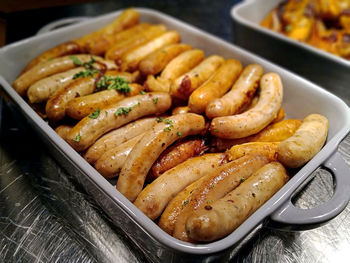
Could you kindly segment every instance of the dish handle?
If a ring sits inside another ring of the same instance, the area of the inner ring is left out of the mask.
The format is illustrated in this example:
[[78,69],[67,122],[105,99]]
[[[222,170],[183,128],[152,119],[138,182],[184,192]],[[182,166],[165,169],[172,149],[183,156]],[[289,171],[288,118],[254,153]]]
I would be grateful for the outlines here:
[[55,29],[70,25],[76,23],[82,22],[87,20],[91,18],[90,17],[84,16],[80,17],[73,17],[60,19],[52,22],[44,26],[40,29],[38,31],[36,34],[37,35],[41,35],[41,34],[49,32],[55,30]]
[[288,225],[292,228],[296,228],[300,227],[305,228],[313,228],[335,217],[343,211],[347,205],[350,199],[350,172],[349,168],[340,154],[336,151],[333,155],[328,158],[322,165],[331,172],[333,176],[334,186],[334,193],[330,200],[320,205],[310,209],[303,209],[295,207],[291,201],[291,197],[269,216],[273,222],[279,224]]

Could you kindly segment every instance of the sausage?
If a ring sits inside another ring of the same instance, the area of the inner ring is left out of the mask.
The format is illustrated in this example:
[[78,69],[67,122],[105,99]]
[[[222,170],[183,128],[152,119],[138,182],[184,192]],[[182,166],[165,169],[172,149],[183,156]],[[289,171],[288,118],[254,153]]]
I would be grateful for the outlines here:
[[113,44],[119,40],[119,35],[122,31],[138,24],[140,16],[138,12],[132,8],[130,8],[125,10],[111,23],[100,29],[96,31],[86,35],[81,38],[74,40],[82,49],[88,53],[98,55],[103,55],[107,49],[111,47]]
[[[98,78],[95,73],[93,77],[80,78],[76,79],[71,83],[58,89],[52,96],[50,96],[46,104],[46,111],[48,118],[52,121],[59,121],[65,117],[66,113],[73,118],[78,115],[75,119],[81,119],[80,114],[75,107],[76,103],[81,100],[80,97],[83,96],[83,97],[94,92],[99,87],[96,87],[96,78]],[[130,82],[137,79],[139,76],[125,72],[109,71],[105,72],[105,76],[119,76]],[[71,101],[73,106],[69,106]],[[90,113],[90,112],[84,116],[84,117]],[[96,109],[97,107],[93,108]]]
[[213,203],[207,205],[193,215],[189,217],[186,223],[186,232],[190,238],[194,240],[207,242],[219,239],[231,233],[247,219],[252,214],[269,199],[287,182],[289,178],[283,166],[277,162],[272,162],[264,166],[232,191]]
[[137,207],[152,220],[158,218],[168,203],[173,198],[186,187],[200,178],[205,175],[213,172],[221,165],[224,158],[224,154],[221,153],[217,154],[207,154],[192,158],[182,163],[167,171],[160,177],[147,186],[138,196],[133,205]]
[[122,63],[121,62],[121,67],[122,71],[126,71],[133,72],[138,68],[140,61],[153,52],[158,49],[170,44],[178,43],[180,40],[180,36],[178,32],[174,31],[169,31],[164,33],[157,37],[151,40],[145,44],[132,50],[124,55],[121,59]]
[[66,56],[53,59],[39,64],[33,67],[29,70],[24,73],[18,78],[13,82],[13,87],[21,96],[25,96],[28,88],[31,85],[37,81],[51,75],[66,71],[78,66],[77,63],[80,65],[90,61],[93,59],[97,61],[103,60],[101,58],[96,56],[92,56],[87,54],[82,54],[80,55],[70,56]]
[[258,82],[263,74],[263,69],[260,65],[256,64],[252,64],[245,67],[241,75],[235,83],[230,91],[221,98],[216,99],[210,102],[207,106],[206,110],[206,114],[208,118],[212,119],[217,117],[228,116],[236,114],[250,102],[253,97],[258,86]]
[[[27,93],[30,103],[37,103],[46,101],[50,96],[54,94],[56,90],[60,89],[60,88],[73,82],[77,78],[73,78],[79,74],[88,71],[83,67],[79,67],[61,73],[55,74],[40,80],[31,85],[28,90]],[[104,65],[109,69],[112,69],[116,67],[114,63],[108,61],[104,61]],[[100,68],[99,64],[94,64],[95,68]]]
[[239,76],[242,70],[242,65],[238,60],[230,59],[225,61],[221,67],[215,72],[209,80],[202,85],[190,95],[188,103],[189,108],[190,112],[201,113],[205,112],[206,107],[211,101],[224,95],[226,92],[233,84]]
[[303,122],[293,135],[287,139],[281,142],[278,147],[278,159],[281,163],[287,167],[291,168],[295,168],[300,167],[313,158],[320,150],[324,144],[326,140],[328,131],[329,124],[328,120],[325,116],[318,114],[309,114],[303,121]]
[[225,62],[222,56],[212,55],[204,60],[197,66],[190,71],[181,76],[174,81],[171,86],[171,92],[172,96],[185,100],[190,96],[192,92],[205,82],[205,81],[209,79],[212,74]]
[[186,140],[180,141],[176,143],[172,146],[165,150],[158,158],[153,165],[147,177],[148,181],[152,181],[157,178],[165,172],[170,169],[192,157],[196,156],[205,152],[209,148],[205,144],[204,139],[195,138],[191,138]]
[[285,113],[284,109],[281,107],[278,112],[276,117],[272,122],[272,123],[276,123],[282,121],[284,119],[286,114]]
[[281,80],[278,74],[274,73],[268,73],[263,76],[260,83],[260,88],[261,88],[259,100],[255,107],[241,114],[214,118],[211,123],[210,132],[214,135],[220,138],[234,139],[241,138],[254,134],[260,131],[276,118],[278,112],[281,107],[283,96],[283,88]]
[[204,51],[197,49],[189,50],[184,52],[170,61],[168,65],[166,66],[157,79],[155,79],[153,75],[149,75],[145,83],[148,90],[153,91],[158,91],[169,92],[171,83],[177,78],[189,71],[194,67],[200,63],[204,58]]
[[106,60],[107,59],[114,60],[114,61],[119,59],[123,57],[123,55],[132,50],[142,45],[156,37],[157,37],[165,32],[166,32],[166,27],[163,25],[154,25],[156,26],[151,26],[146,28],[141,32],[134,34],[127,38],[122,41],[120,41],[115,44],[109,49],[107,51],[105,55]]
[[279,144],[279,142],[249,142],[251,143],[246,143],[233,146],[228,150],[226,151],[226,155],[229,161],[230,161],[243,157],[243,156],[252,154],[257,153],[261,154],[268,157],[270,161],[271,160],[277,161],[277,148]]
[[127,198],[131,201],[135,200],[137,196],[142,190],[146,176],[152,165],[161,153],[171,144],[180,138],[192,135],[198,134],[204,130],[205,126],[205,121],[203,116],[191,113],[181,114],[172,116],[160,123],[159,123],[146,133],[142,139],[137,143],[131,152],[120,173],[117,184],[117,189]]
[[120,128],[114,130],[106,134],[100,138],[88,149],[84,155],[85,160],[90,163],[94,163],[106,152],[131,139],[152,128],[157,122],[157,118],[153,117],[147,117],[130,123]]
[[118,128],[127,123],[145,116],[155,114],[161,114],[170,108],[171,104],[171,99],[168,93],[158,93],[154,92],[143,95],[139,95],[127,98],[113,105],[111,105],[101,110],[99,114],[96,118],[91,118],[88,116],[84,118],[72,129],[68,135],[67,141],[76,151],[83,151],[93,144],[99,137],[111,130]]
[[[200,171],[205,173],[204,174],[201,178],[191,184],[181,191],[170,201],[165,209],[161,215],[160,220],[159,218],[158,226],[163,230],[170,235],[173,235],[174,230],[177,218],[189,201],[193,192],[200,184],[206,177],[206,172],[202,170]],[[223,161],[225,160],[224,158]]]
[[274,123],[271,124],[258,133],[244,138],[236,139],[227,139],[215,138],[211,141],[210,145],[211,151],[219,152],[227,149],[234,145],[242,144],[249,142],[280,142],[292,136],[302,123],[301,120],[295,119],[289,119]]
[[96,161],[95,165],[95,169],[102,175],[106,178],[112,178],[117,176],[132,149],[138,142],[142,137],[145,133],[142,133],[131,139],[107,151]]
[[67,136],[67,135],[69,132],[73,127],[72,125],[62,125],[58,126],[55,130],[55,131],[61,138],[65,140]]
[[132,83],[127,85],[130,87],[130,91],[126,93],[117,91],[118,90],[112,89],[106,90],[98,92],[88,95],[72,99],[67,104],[65,109],[65,113],[69,116],[74,119],[80,120],[85,117],[92,113],[95,109],[101,109],[112,104],[116,103],[124,98],[137,95],[143,88],[140,84]]
[[179,106],[175,108],[172,110],[172,115],[181,114],[188,113],[189,111],[189,110],[188,106]]
[[214,173],[207,176],[193,192],[189,201],[179,215],[176,221],[175,227],[173,235],[176,238],[185,241],[191,241],[187,235],[185,228],[185,225],[188,218],[194,212],[203,208],[207,205],[224,196],[240,184],[240,182],[248,178],[256,171],[270,161],[266,156],[260,155],[247,155],[221,166],[219,170]]
[[172,44],[157,50],[150,54],[140,62],[139,68],[141,73],[146,76],[149,75],[153,75],[157,74],[162,71],[169,62],[174,58],[185,51],[190,50],[192,46],[185,44]]
[[40,63],[42,63],[54,58],[60,57],[62,56],[74,54],[81,53],[81,48],[78,44],[73,41],[69,41],[58,45],[48,50],[47,50],[38,56],[31,60],[23,70],[21,74],[23,74],[32,68]]

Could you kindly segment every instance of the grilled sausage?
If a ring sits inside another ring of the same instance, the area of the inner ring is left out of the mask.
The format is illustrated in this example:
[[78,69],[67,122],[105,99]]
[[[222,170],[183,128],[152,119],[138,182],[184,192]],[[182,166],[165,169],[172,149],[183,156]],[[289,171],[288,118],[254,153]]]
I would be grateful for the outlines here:
[[106,59],[113,60],[113,61],[117,60],[117,61],[123,57],[123,55],[132,50],[143,45],[149,41],[157,37],[165,32],[166,32],[166,27],[163,25],[154,25],[156,26],[151,26],[146,28],[141,32],[131,34],[130,36],[122,41],[120,41],[115,44],[109,49],[107,51],[105,55]]
[[228,116],[233,115],[238,113],[250,102],[254,95],[256,90],[258,87],[258,83],[263,73],[263,70],[261,66],[257,64],[252,64],[245,67],[241,75],[235,83],[230,91],[222,97],[214,100],[209,103],[206,109],[206,114],[208,118],[212,119],[217,117]]
[[219,239],[231,233],[247,219],[252,214],[278,191],[289,179],[284,167],[279,162],[272,162],[262,167],[251,176],[232,191],[213,203],[205,206],[205,207],[189,217],[186,223],[186,232],[191,239],[198,241],[203,241],[207,242]]
[[150,54],[140,62],[139,68],[141,73],[146,76],[149,75],[153,75],[157,74],[162,71],[169,62],[174,58],[185,51],[191,49],[191,46],[186,44],[173,44],[166,46],[157,50]]
[[147,117],[130,123],[120,128],[114,130],[106,134],[97,140],[86,152],[84,156],[85,160],[90,163],[94,163],[106,152],[131,139],[152,128],[157,122],[157,118],[153,117]]
[[142,133],[131,139],[107,151],[96,161],[95,166],[96,170],[102,175],[106,178],[111,178],[116,177],[119,173],[128,156],[132,149],[138,142],[142,137],[145,133]]
[[228,89],[229,89],[239,76],[242,70],[242,65],[238,60],[230,59],[225,61],[221,67],[215,72],[209,80],[202,85],[190,95],[188,103],[189,108],[190,112],[201,113],[205,112],[206,106],[213,100],[220,97],[225,94]]
[[239,185],[241,181],[247,179],[257,170],[270,161],[266,156],[260,155],[247,155],[223,165],[216,173],[208,175],[202,182],[193,192],[189,201],[179,215],[176,221],[175,227],[173,235],[176,238],[185,241],[190,241],[185,229],[185,225],[187,220],[192,214],[194,212],[201,209],[222,197]]
[[[36,82],[29,87],[27,93],[30,103],[35,103],[44,102],[60,88],[73,82],[78,74],[87,70],[83,67],[78,67],[64,72],[52,75],[48,77],[42,79]],[[115,63],[108,61],[104,61],[104,66],[102,67],[107,67],[107,69],[115,69]],[[101,67],[98,63],[93,65],[97,68]]]
[[203,117],[196,114],[189,113],[185,114],[181,114],[172,116],[153,127],[150,131],[146,132],[145,136],[137,143],[130,154],[121,171],[117,184],[117,189],[127,198],[131,201],[135,200],[137,196],[142,190],[146,176],[154,162],[163,151],[172,143],[182,137],[198,134],[204,130],[205,126],[205,121]]
[[39,64],[33,67],[29,70],[24,73],[18,78],[13,82],[13,87],[21,96],[25,96],[30,85],[41,79],[42,79],[51,75],[66,71],[78,66],[79,66],[92,60],[100,61],[103,60],[101,57],[94,56],[86,54],[79,54],[81,55],[59,57]]
[[190,71],[181,76],[174,81],[171,87],[171,92],[172,96],[185,100],[190,96],[192,92],[200,86],[207,80],[208,80],[213,73],[224,63],[224,59],[220,56],[212,55],[204,60],[197,66]]
[[62,125],[58,126],[55,130],[55,131],[61,138],[65,140],[67,136],[67,135],[69,132],[73,127],[72,125]]
[[283,96],[283,87],[279,75],[275,73],[269,73],[262,76],[260,87],[261,89],[258,103],[251,109],[241,114],[214,118],[211,123],[210,132],[214,135],[221,138],[233,139],[242,138],[256,133],[260,131],[276,118],[278,112],[281,107]]
[[200,178],[205,175],[214,172],[221,164],[225,156],[221,153],[217,154],[208,154],[192,158],[180,164],[169,170],[146,187],[138,196],[134,203],[139,209],[151,219],[153,220],[159,217],[161,213],[172,198],[173,198],[186,187]]
[[204,58],[204,52],[201,50],[195,49],[193,50],[189,50],[184,52],[169,62],[169,63],[161,73],[161,74],[156,80],[153,75],[149,75],[145,83],[146,88],[151,91],[158,91],[169,92],[171,84],[174,80],[189,71],[194,67],[200,63]]
[[178,32],[174,31],[170,31],[165,33],[164,33],[157,37],[151,40],[145,44],[132,50],[124,55],[121,60],[122,61],[121,65],[121,69],[124,71],[134,72],[138,68],[140,61],[153,52],[158,49],[170,44],[178,43],[180,40],[180,36]]
[[218,152],[224,151],[232,146],[249,142],[280,142],[292,136],[302,123],[299,119],[288,119],[275,123],[271,124],[258,133],[244,138],[236,139],[227,139],[215,138],[212,140],[210,145],[211,151]]
[[146,179],[151,182],[163,174],[163,173],[190,158],[204,153],[208,148],[205,144],[204,139],[196,138],[191,138],[186,140],[180,141],[176,143],[164,151],[158,158],[153,165]]
[[325,116],[318,114],[309,114],[303,121],[302,125],[295,131],[294,135],[283,141],[282,141],[278,147],[278,160],[284,165],[291,168],[295,168],[300,167],[310,160],[319,152],[326,140],[328,131],[329,124],[328,120]]
[[140,84],[132,83],[128,85],[131,91],[127,92],[120,92],[114,89],[105,90],[84,96],[72,99],[67,103],[65,111],[67,115],[74,119],[80,120],[90,114],[95,110],[104,108],[108,106],[116,103],[125,98],[137,95],[143,88]]
[[140,16],[138,12],[132,8],[130,8],[125,10],[111,23],[100,29],[96,31],[86,35],[81,38],[74,40],[82,49],[88,53],[98,55],[103,55],[107,49],[109,49],[113,44],[119,40],[123,30],[127,29],[139,23],[139,18]]
[[161,114],[170,108],[171,104],[171,99],[168,93],[158,93],[154,92],[143,95],[139,95],[127,98],[115,104],[102,109],[99,115],[95,118],[85,117],[72,129],[68,135],[67,141],[75,150],[80,151],[87,149],[90,146],[101,136],[110,130],[118,128],[127,123],[145,116],[155,114]]

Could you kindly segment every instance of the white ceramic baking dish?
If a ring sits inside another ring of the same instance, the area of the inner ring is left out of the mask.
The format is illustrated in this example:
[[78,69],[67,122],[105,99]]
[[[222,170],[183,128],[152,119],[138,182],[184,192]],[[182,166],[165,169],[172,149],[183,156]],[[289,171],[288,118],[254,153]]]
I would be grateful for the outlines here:
[[[183,42],[190,44],[205,51],[206,55],[218,54],[228,58],[237,58],[245,65],[252,63],[258,63],[262,65],[266,72],[277,72],[281,76],[284,86],[284,101],[283,106],[289,118],[302,118],[311,113],[319,113],[324,115],[330,120],[330,127],[327,142],[323,148],[312,160],[296,173],[286,185],[230,235],[218,241],[206,244],[191,244],[177,240],[162,231],[154,222],[149,219],[122,195],[75,151],[55,133],[53,129],[32,110],[26,102],[14,91],[10,85],[28,61],[45,50],[65,41],[79,37],[112,21],[121,12],[115,12],[105,15],[74,25],[20,41],[0,49],[0,84],[11,99],[11,103],[20,110],[40,136],[54,156],[67,171],[74,175],[87,191],[101,206],[111,218],[135,243],[151,261],[165,262],[172,261],[180,262],[185,261],[195,262],[203,260],[207,262],[222,259],[229,259],[235,249],[240,245],[242,240],[251,234],[266,218],[282,224],[306,225],[326,222],[340,213],[346,206],[350,197],[350,182],[349,169],[337,152],[338,145],[350,130],[350,110],[343,101],[321,88],[261,58],[189,25],[159,12],[148,9],[138,8],[142,21],[154,23],[163,23],[170,29],[174,29],[180,32]],[[335,189],[333,197],[326,203],[309,210],[302,210],[292,206],[291,197],[303,183],[311,179],[312,171],[321,166],[327,167],[333,173],[335,180]]]
[[350,104],[350,61],[316,48],[305,43],[294,40],[284,35],[260,26],[259,24],[273,8],[284,0],[271,0],[267,1],[261,0],[245,0],[231,8],[231,15],[233,23],[232,38],[234,43],[258,54],[309,79],[325,88],[329,88],[337,94],[342,95],[349,106]]

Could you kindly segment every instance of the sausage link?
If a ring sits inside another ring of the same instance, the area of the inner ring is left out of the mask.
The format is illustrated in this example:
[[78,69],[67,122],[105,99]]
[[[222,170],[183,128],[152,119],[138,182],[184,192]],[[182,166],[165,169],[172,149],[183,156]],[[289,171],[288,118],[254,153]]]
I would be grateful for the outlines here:
[[278,74],[274,73],[269,73],[262,76],[260,87],[261,88],[259,100],[255,107],[241,114],[214,118],[211,123],[210,132],[214,135],[221,138],[233,139],[242,138],[256,133],[260,131],[276,118],[278,112],[281,107],[283,96],[283,88],[281,80]]
[[68,135],[67,141],[75,150],[80,151],[87,149],[90,146],[101,136],[110,130],[118,128],[125,124],[145,116],[155,114],[161,114],[170,108],[171,104],[171,99],[168,93],[158,93],[150,93],[143,95],[139,95],[127,98],[113,105],[107,107],[101,110],[97,118],[91,118],[88,116],[84,118],[72,129]]
[[211,141],[210,145],[211,151],[219,152],[224,151],[235,145],[251,142],[280,142],[292,136],[295,132],[300,126],[302,122],[297,119],[288,119],[279,122],[273,123],[269,125],[258,133],[244,138],[236,139],[227,139],[215,138]]
[[120,128],[114,130],[106,134],[97,140],[93,145],[89,147],[84,156],[85,160],[90,163],[94,163],[106,152],[131,139],[152,128],[157,122],[157,118],[153,117],[147,117],[149,118],[144,118],[130,123]]
[[178,32],[174,31],[169,31],[151,40],[145,44],[132,50],[124,55],[121,60],[122,62],[121,67],[122,71],[128,71],[133,72],[138,68],[140,61],[153,52],[158,49],[170,44],[178,43],[180,40],[180,36]]
[[138,195],[142,190],[146,176],[152,165],[161,153],[171,144],[180,138],[192,135],[198,134],[204,130],[205,126],[205,122],[204,117],[196,114],[188,113],[186,114],[181,114],[172,116],[153,127],[150,131],[146,132],[145,136],[137,143],[130,154],[121,171],[117,184],[117,189],[127,198],[131,201],[134,201]]
[[61,138],[65,140],[67,136],[67,135],[69,132],[73,127],[72,125],[62,125],[58,126],[55,130],[55,131]]
[[132,149],[138,142],[142,137],[145,134],[143,133],[139,135],[107,151],[96,161],[95,166],[96,170],[102,175],[106,178],[112,178],[117,176]]
[[197,66],[190,71],[181,76],[174,81],[171,87],[171,92],[172,96],[185,100],[190,96],[192,92],[205,82],[205,81],[209,79],[211,75],[215,73],[218,68],[225,62],[222,56],[212,55],[204,60]]
[[201,113],[205,112],[206,106],[213,100],[220,97],[226,93],[226,92],[233,84],[239,76],[242,70],[242,65],[238,60],[230,59],[225,61],[221,67],[215,72],[209,80],[202,85],[190,95],[188,103],[189,108],[190,112]]
[[192,213],[221,198],[240,184],[241,181],[246,179],[252,175],[257,170],[270,161],[266,156],[260,155],[247,155],[221,166],[219,170],[214,173],[207,176],[202,182],[193,192],[189,201],[179,215],[176,221],[175,227],[173,235],[176,238],[185,241],[191,241],[187,235],[185,228],[185,225],[188,218]]
[[74,55],[74,60],[72,56],[66,56],[53,59],[39,64],[33,67],[29,70],[24,73],[18,78],[13,82],[13,87],[21,96],[25,96],[30,85],[41,79],[42,79],[51,75],[66,71],[76,67],[75,59],[82,63],[88,62],[92,59],[99,61],[103,58],[86,54]]
[[180,141],[171,146],[162,153],[155,162],[152,167],[146,179],[151,182],[163,174],[163,173],[181,163],[192,157],[202,154],[208,149],[205,143],[204,139],[196,138],[191,138],[186,140]]
[[138,196],[133,205],[137,207],[152,220],[158,218],[168,203],[173,198],[186,187],[200,178],[205,175],[214,172],[221,164],[225,156],[221,153],[217,154],[208,154],[192,158],[180,164],[169,170],[146,187]]
[[149,75],[153,75],[157,74],[162,71],[169,62],[174,58],[185,51],[191,49],[191,46],[186,44],[171,44],[155,51],[143,59],[140,63],[139,68],[141,73],[146,76]]
[[329,124],[328,120],[325,116],[318,114],[309,114],[303,121],[303,122],[294,134],[294,135],[283,141],[282,141],[278,147],[278,159],[281,163],[287,167],[291,168],[295,168],[300,167],[313,158],[320,150],[324,144],[326,140],[328,131]]
[[253,97],[258,86],[258,82],[263,74],[263,69],[260,65],[256,64],[252,64],[245,67],[241,75],[235,83],[230,91],[221,98],[216,99],[209,103],[206,109],[206,114],[208,118],[212,119],[217,117],[228,116],[236,114],[240,112],[242,108],[250,102]]
[[118,102],[125,98],[137,95],[143,88],[140,84],[132,83],[127,85],[130,87],[130,91],[126,93],[120,92],[114,89],[106,90],[98,92],[84,96],[72,99],[67,104],[65,109],[65,113],[69,116],[74,119],[80,120],[87,116],[97,109],[101,109]]
[[186,223],[186,232],[190,238],[194,240],[207,242],[219,239],[233,232],[238,227],[252,214],[277,192],[289,179],[284,167],[279,162],[274,162],[265,165],[235,189],[220,199],[211,204],[206,205],[205,207],[189,217]]

